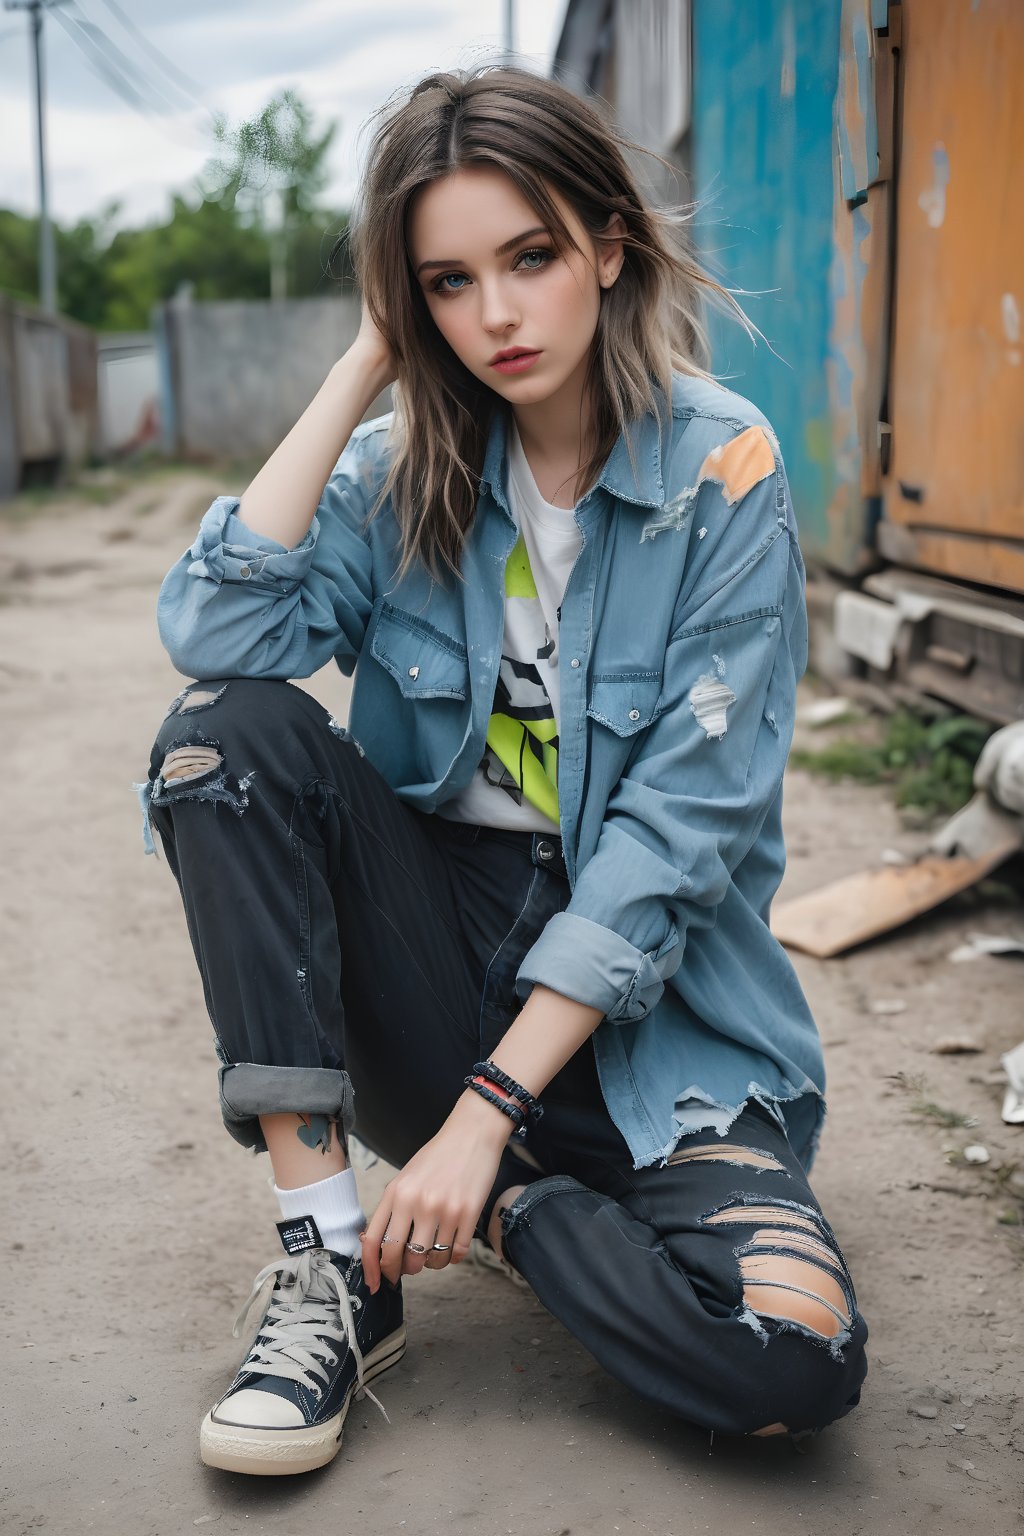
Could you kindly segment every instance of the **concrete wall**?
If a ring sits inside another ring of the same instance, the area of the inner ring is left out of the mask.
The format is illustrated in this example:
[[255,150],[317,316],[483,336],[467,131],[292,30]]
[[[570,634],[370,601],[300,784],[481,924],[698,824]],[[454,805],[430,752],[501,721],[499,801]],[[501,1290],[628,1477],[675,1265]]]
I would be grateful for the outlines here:
[[[198,302],[182,296],[164,305],[155,320],[161,353],[162,411],[166,451],[187,459],[266,458],[289,431],[322,384],[330,368],[356,337],[361,312],[356,297],[334,297],[275,301]],[[387,391],[371,406],[369,417],[391,408]]]
[[152,332],[101,335],[97,337],[98,357],[98,390],[101,446],[105,454],[118,455],[138,450],[159,439],[159,386],[156,341]]
[[91,330],[63,317],[54,317],[0,294],[0,497],[11,497],[28,479],[54,481],[70,468],[86,461],[96,448],[97,425],[96,343]]

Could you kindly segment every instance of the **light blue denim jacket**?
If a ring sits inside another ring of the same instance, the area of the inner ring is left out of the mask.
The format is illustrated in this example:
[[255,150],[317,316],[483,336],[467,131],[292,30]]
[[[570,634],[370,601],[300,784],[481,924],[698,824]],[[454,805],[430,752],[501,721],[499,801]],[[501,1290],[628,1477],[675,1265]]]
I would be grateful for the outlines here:
[[[681,1135],[711,1124],[723,1135],[745,1101],[755,1097],[784,1117],[796,1153],[810,1164],[822,1113],[823,1067],[817,1031],[788,958],[768,929],[769,906],[783,873],[782,780],[793,728],[796,684],[807,660],[803,570],[785,473],[774,433],[751,402],[714,384],[675,374],[670,427],[650,414],[631,428],[636,474],[621,436],[595,485],[574,510],[584,540],[561,609],[559,802],[571,897],[525,957],[516,981],[521,997],[537,982],[604,1011],[593,1042],[605,1100],[639,1167],[668,1158]],[[197,540],[165,578],[159,598],[159,631],[175,666],[189,677],[308,677],[333,658],[347,676],[355,671],[349,730],[397,794],[430,813],[467,785],[484,751],[503,636],[505,563],[517,537],[506,495],[505,420],[499,409],[490,430],[476,514],[464,554],[462,583],[437,584],[420,568],[396,582],[397,526],[389,504],[365,527],[389,453],[388,416],[357,428],[326,485],[311,531],[292,551],[249,530],[237,515],[238,498],[219,496],[203,519]]]

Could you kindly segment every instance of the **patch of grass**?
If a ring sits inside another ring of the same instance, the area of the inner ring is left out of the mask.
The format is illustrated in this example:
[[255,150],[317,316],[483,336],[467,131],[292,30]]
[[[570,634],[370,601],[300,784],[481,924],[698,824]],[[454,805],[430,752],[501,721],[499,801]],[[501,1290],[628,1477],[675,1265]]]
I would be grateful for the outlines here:
[[918,1115],[946,1128],[972,1128],[978,1124],[977,1118],[943,1106],[922,1097],[915,1100],[910,1106],[911,1113]]
[[834,780],[850,778],[863,782],[891,784],[898,807],[932,815],[950,815],[968,802],[973,791],[973,767],[994,726],[966,715],[957,714],[929,721],[906,709],[887,718],[880,740],[872,743],[841,736],[819,749],[796,748],[791,755],[792,765]]
[[38,486],[25,489],[12,498],[0,501],[0,519],[11,526],[29,521],[44,512],[73,512],[84,503],[97,506],[110,505],[124,495],[129,486],[129,480],[118,477],[100,481],[83,479],[51,486]]
[[946,1128],[971,1128],[978,1124],[976,1117],[965,1115],[958,1111],[946,1108],[926,1097],[928,1088],[925,1075],[899,1072],[889,1075],[888,1080],[901,1090],[915,1095],[910,1107],[911,1112]]

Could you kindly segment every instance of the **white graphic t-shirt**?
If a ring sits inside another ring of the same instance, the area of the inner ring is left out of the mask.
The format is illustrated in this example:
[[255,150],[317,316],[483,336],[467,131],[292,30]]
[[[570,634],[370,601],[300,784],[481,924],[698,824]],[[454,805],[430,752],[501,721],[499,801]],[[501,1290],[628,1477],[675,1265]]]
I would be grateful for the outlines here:
[[520,534],[505,567],[505,620],[501,662],[484,757],[467,789],[439,809],[440,814],[479,825],[539,831],[559,831],[557,766],[559,705],[558,642],[559,613],[568,578],[583,541],[572,510],[553,506],[540,495],[514,423],[510,420],[508,500]]

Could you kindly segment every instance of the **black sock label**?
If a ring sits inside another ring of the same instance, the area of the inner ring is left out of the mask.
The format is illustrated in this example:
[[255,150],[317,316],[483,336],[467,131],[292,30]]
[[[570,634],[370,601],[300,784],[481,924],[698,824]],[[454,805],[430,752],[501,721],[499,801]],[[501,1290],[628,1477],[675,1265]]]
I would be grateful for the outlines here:
[[285,1251],[291,1256],[311,1249],[325,1247],[313,1216],[307,1215],[302,1217],[277,1223],[277,1228]]

